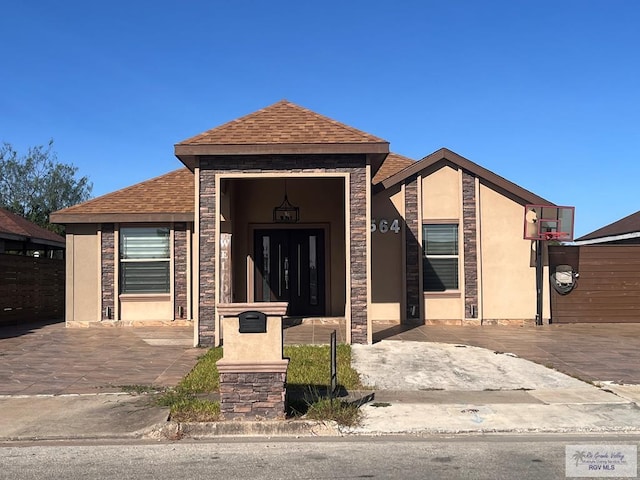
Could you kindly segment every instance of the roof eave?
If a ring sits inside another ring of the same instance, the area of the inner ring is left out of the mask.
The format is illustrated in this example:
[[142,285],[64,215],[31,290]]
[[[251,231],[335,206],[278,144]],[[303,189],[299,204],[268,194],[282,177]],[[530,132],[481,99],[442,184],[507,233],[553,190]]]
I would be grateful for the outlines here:
[[50,217],[50,222],[58,224],[77,224],[100,223],[139,223],[162,222],[190,222],[194,221],[194,213],[167,213],[86,213],[82,214],[78,213],[52,213]]
[[227,155],[262,155],[275,154],[288,155],[297,154],[301,155],[334,154],[389,154],[389,142],[361,142],[359,143],[332,143],[302,144],[298,143],[286,144],[178,144],[174,145],[174,154],[192,171],[196,164],[196,158],[200,156]]
[[441,148],[412,165],[404,169],[379,183],[378,185],[382,185],[382,189],[386,189],[395,185],[427,168],[431,167],[439,162],[448,161],[472,173],[483,180],[487,183],[507,192],[513,196],[519,198],[523,204],[532,204],[553,205],[555,204],[535,194],[467,159],[446,148]]

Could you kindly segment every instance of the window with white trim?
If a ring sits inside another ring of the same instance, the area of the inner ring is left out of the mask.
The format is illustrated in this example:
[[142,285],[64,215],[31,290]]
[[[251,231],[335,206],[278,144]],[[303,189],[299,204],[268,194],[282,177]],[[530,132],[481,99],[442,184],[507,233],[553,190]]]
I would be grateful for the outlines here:
[[120,230],[120,293],[128,294],[170,293],[170,229],[163,227],[127,227]]
[[459,286],[458,224],[423,224],[423,291],[428,292],[440,292],[450,290],[457,290]]

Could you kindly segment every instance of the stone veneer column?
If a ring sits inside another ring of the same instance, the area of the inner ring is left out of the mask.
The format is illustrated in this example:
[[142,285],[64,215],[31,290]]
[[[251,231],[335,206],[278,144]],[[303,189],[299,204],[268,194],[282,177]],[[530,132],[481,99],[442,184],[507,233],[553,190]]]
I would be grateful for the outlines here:
[[418,240],[420,224],[418,202],[418,190],[417,177],[412,177],[405,183],[405,230],[406,272],[406,295],[407,317],[411,318],[410,306],[416,305],[416,314],[414,318],[419,318],[419,313],[420,299],[419,264],[422,258],[422,250]]
[[338,172],[350,174],[350,200],[351,242],[349,246],[351,257],[350,273],[351,279],[351,294],[352,343],[367,343],[367,282],[366,229],[371,227],[366,222],[366,159],[364,155],[320,155],[316,156],[298,155],[256,155],[236,156],[206,156],[200,159],[200,169],[199,240],[200,244],[199,253],[200,264],[199,277],[199,345],[204,346],[213,346],[215,339],[215,291],[217,280],[215,276],[215,215],[215,174],[220,173],[254,173],[279,172],[286,174],[301,172]]
[[350,209],[351,233],[350,248],[351,262],[350,266],[351,284],[351,343],[366,344],[368,340],[367,329],[368,325],[367,320],[367,229],[371,227],[366,222],[367,199],[366,194],[366,168],[353,168],[350,175]]
[[[174,243],[173,247],[174,267],[174,319],[184,318],[187,314],[187,235],[186,224],[177,222],[174,226]],[[180,308],[182,308],[182,315],[180,315]]]
[[216,286],[215,269],[215,261],[216,247],[215,243],[216,211],[215,170],[200,169],[200,201],[199,210],[200,218],[199,243],[200,247],[199,256],[200,260],[199,265],[199,346],[212,347],[215,341],[215,290]]
[[465,279],[465,318],[477,318],[478,295],[477,262],[477,232],[476,191],[475,176],[463,170],[462,176],[463,222],[464,273]]
[[[114,320],[113,316],[115,311],[114,293],[115,277],[115,237],[113,224],[102,224],[101,229],[101,320]],[[111,319],[107,315],[107,307],[111,308]]]

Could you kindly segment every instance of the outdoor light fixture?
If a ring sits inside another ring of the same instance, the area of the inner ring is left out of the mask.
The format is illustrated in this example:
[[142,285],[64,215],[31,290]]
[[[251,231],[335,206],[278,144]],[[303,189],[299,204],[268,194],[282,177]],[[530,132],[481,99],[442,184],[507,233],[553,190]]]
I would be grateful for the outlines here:
[[288,199],[287,193],[286,180],[285,181],[285,188],[284,199],[282,203],[277,207],[273,208],[273,221],[277,223],[295,223],[299,221],[299,208],[291,204]]

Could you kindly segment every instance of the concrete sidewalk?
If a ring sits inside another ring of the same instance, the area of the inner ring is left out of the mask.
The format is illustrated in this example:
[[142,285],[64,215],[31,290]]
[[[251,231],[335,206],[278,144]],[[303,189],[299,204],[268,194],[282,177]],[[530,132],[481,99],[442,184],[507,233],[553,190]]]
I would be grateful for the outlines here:
[[350,399],[364,401],[362,425],[352,428],[339,428],[331,423],[296,421],[270,422],[226,422],[179,425],[167,422],[168,410],[153,404],[149,396],[121,394],[47,395],[0,395],[0,442],[40,440],[127,439],[177,439],[185,436],[195,438],[248,435],[260,436],[351,435],[488,433],[493,432],[516,433],[558,433],[611,432],[640,433],[640,385],[595,384],[584,382],[513,355],[475,347],[428,342],[382,341],[372,346],[353,346],[353,364],[373,389],[361,392],[350,392]]

